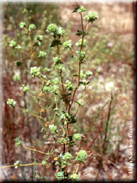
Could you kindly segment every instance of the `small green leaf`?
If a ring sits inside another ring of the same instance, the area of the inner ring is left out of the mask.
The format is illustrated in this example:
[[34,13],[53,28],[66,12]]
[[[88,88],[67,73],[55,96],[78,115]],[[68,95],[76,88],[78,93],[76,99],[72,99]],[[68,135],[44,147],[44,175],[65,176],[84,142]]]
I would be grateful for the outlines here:
[[65,164],[69,165],[73,164],[68,162]]
[[82,36],[83,32],[82,34],[82,31],[77,30],[77,34],[76,32],[75,35]]
[[76,101],[76,103],[82,106],[84,105],[82,102]]
[[42,42],[38,41],[34,43],[33,46],[40,46],[42,44],[40,43]]
[[55,165],[59,165],[60,164],[57,160],[55,164]]
[[74,10],[73,12],[76,12],[81,13],[85,11],[87,11],[87,9],[80,5],[77,5],[77,6]]
[[22,13],[24,14],[25,13],[29,11],[25,8]]
[[78,59],[74,56],[71,57],[76,61],[79,61],[79,59]]
[[73,74],[74,77],[78,77],[78,74]]
[[41,163],[43,166],[47,164],[47,162],[43,160]]
[[62,44],[60,40],[53,40],[53,41],[50,46],[50,47],[54,47],[59,45],[63,45]]

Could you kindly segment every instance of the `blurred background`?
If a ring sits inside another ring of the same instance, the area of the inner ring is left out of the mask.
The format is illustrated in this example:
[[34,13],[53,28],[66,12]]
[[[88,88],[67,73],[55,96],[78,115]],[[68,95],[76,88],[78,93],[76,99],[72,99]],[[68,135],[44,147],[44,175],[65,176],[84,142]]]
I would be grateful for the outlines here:
[[[99,15],[99,19],[89,26],[89,33],[85,38],[87,41],[87,46],[85,50],[87,52],[86,63],[81,66],[84,73],[87,69],[93,72],[92,76],[84,97],[84,103],[79,112],[79,119],[78,123],[74,124],[75,131],[71,133],[77,132],[83,134],[83,137],[80,146],[87,151],[90,155],[85,165],[82,165],[79,170],[79,174],[82,180],[95,180],[98,174],[98,180],[127,180],[129,176],[128,165],[129,167],[129,139],[128,135],[129,129],[129,121],[134,122],[134,87],[135,83],[134,74],[135,70],[134,61],[134,56],[135,37],[134,33],[135,7],[135,3],[79,3],[90,11],[95,11]],[[25,67],[29,69],[32,65],[30,58],[24,54],[20,54],[17,50],[9,48],[9,42],[14,39],[23,47],[25,52],[30,46],[29,39],[19,27],[19,23],[27,21],[27,15],[22,13],[27,4],[17,3],[4,3],[2,8],[3,12],[3,71],[2,75],[3,87],[3,140],[2,144],[3,150],[3,165],[13,165],[15,161],[19,160],[24,164],[33,162],[36,159],[38,163],[43,160],[43,155],[29,151],[20,147],[16,147],[14,139],[19,136],[26,146],[38,149],[42,151],[46,152],[54,146],[52,137],[41,132],[41,122],[36,118],[17,109],[15,110],[9,107],[6,103],[8,98],[13,98],[18,104],[22,108],[28,109],[32,111],[38,111],[39,107],[30,96],[22,91],[19,83],[14,81],[13,78],[16,73],[19,73],[24,83],[29,85],[34,89],[36,84],[35,79],[31,79],[29,75],[24,68],[18,69],[15,64],[15,61],[19,60],[23,61]],[[79,30],[81,30],[80,17],[78,13],[72,13],[77,4],[68,2],[70,3],[29,3],[28,5],[32,11],[30,14],[30,22],[35,24],[37,29],[34,33],[34,38],[42,34],[44,38],[41,46],[36,48],[36,54],[33,65],[51,68],[53,61],[52,57],[57,54],[54,48],[49,48],[51,41],[51,36],[45,32],[49,23],[54,23],[64,28],[67,34],[66,39],[72,39],[74,51],[77,49],[75,45],[79,38],[75,33]],[[45,175],[51,180],[55,180],[53,176],[55,170],[53,166],[48,168],[41,166],[30,166],[28,167],[22,167],[16,170],[14,167],[2,169],[5,180],[38,180],[35,176],[35,172],[39,173],[41,177]],[[72,80],[71,73],[77,72],[77,66],[72,58],[71,52],[62,49],[62,59],[65,61],[65,65],[68,69],[65,77]],[[108,122],[105,154],[102,161],[104,138],[107,122]],[[109,113],[109,104],[108,99],[111,98],[111,90],[113,93],[113,103],[112,101],[109,121],[107,121]],[[37,54],[39,50],[44,50],[47,54],[45,58],[40,59]],[[54,99],[49,95],[47,99],[52,109],[54,106]],[[48,119],[52,120],[53,112],[45,114]],[[78,90],[77,99],[81,97],[82,87]],[[100,162],[103,162],[101,170],[99,171]],[[54,70],[49,74],[55,75]],[[134,154],[132,158],[134,163]]]

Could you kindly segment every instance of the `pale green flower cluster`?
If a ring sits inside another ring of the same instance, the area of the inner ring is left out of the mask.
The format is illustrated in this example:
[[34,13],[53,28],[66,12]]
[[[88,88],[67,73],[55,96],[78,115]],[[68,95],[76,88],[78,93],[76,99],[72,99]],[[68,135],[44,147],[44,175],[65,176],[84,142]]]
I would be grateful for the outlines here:
[[78,181],[79,177],[77,174],[72,174],[71,176],[70,174],[70,179],[74,181]]
[[9,46],[14,48],[17,44],[14,40],[11,40]]
[[73,140],[76,141],[82,140],[81,139],[81,135],[79,134],[74,134],[73,136]]
[[15,167],[16,170],[19,166],[20,161],[19,160],[14,163]]
[[91,22],[91,23],[95,21],[95,20],[99,18],[97,14],[97,13],[89,11],[87,15],[84,17],[85,21]]
[[33,76],[39,76],[40,74],[40,67],[38,67],[34,66],[36,67],[31,67],[30,72]]
[[65,34],[65,32],[63,28],[62,27],[58,27],[56,24],[50,23],[52,24],[49,24],[46,31],[54,37],[58,36],[59,37],[66,35]]
[[72,42],[73,41],[69,40],[65,42],[64,41],[63,46],[65,48],[71,48],[72,46]]
[[37,27],[33,24],[30,24],[29,27],[30,32],[31,30],[35,30],[36,28]]
[[8,99],[7,104],[11,107],[15,107],[16,103],[16,101],[12,99]]
[[27,86],[24,86],[23,91],[25,92],[29,92],[30,90],[31,89]]
[[26,27],[26,23],[25,22],[21,22],[20,24],[20,28],[22,28]]
[[89,77],[93,74],[92,71],[86,71],[86,76]]
[[47,52],[41,51],[39,51],[39,56],[37,57],[45,57],[46,53]]
[[77,155],[76,160],[78,161],[85,162],[87,158],[87,152],[84,150],[80,150]]
[[13,79],[15,80],[13,81],[20,81],[20,76],[19,75],[15,75]]
[[57,129],[57,126],[51,125],[49,125],[49,128],[51,133],[55,133]]
[[82,40],[81,38],[78,42],[77,44],[76,42],[76,46],[81,47],[81,45],[83,45],[83,47],[86,47],[86,40],[84,38],[83,43],[84,44],[82,44]]
[[60,180],[64,179],[64,172],[62,170],[61,172],[57,172],[55,175],[58,180]]
[[67,151],[63,157],[64,160],[69,161],[72,159],[72,155],[68,152]]

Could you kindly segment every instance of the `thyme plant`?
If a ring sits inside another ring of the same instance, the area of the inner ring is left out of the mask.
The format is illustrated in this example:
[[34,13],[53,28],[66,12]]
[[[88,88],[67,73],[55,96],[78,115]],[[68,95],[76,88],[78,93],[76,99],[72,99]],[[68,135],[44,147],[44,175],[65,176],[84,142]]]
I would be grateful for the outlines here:
[[[24,54],[29,55],[33,66],[26,70],[34,80],[35,78],[37,82],[37,90],[32,90],[30,86],[26,85],[21,79],[20,75],[15,75],[13,79],[17,82],[20,82],[22,88],[24,92],[31,96],[40,108],[40,111],[46,111],[48,106],[51,106],[45,98],[49,95],[54,98],[55,107],[52,109],[54,113],[52,121],[48,121],[46,117],[42,116],[39,112],[36,114],[26,109],[19,107],[18,103],[13,99],[8,99],[7,103],[10,107],[19,109],[26,113],[28,113],[41,120],[42,124],[41,132],[44,133],[50,132],[51,135],[56,142],[58,144],[59,148],[56,147],[47,152],[43,152],[32,148],[26,147],[18,136],[15,140],[17,146],[21,146],[27,149],[36,152],[41,153],[46,156],[40,163],[36,162],[32,162],[29,164],[22,164],[18,159],[13,165],[9,165],[9,167],[14,166],[16,169],[21,166],[37,165],[37,164],[48,167],[54,164],[56,170],[55,175],[56,180],[62,180],[60,181],[70,180],[74,181],[79,180],[78,171],[80,165],[85,163],[88,156],[87,152],[83,149],[81,149],[77,152],[72,154],[72,150],[76,145],[77,141],[80,141],[82,137],[80,133],[69,134],[70,125],[77,123],[79,123],[78,118],[78,112],[80,107],[84,105],[83,102],[84,96],[86,91],[86,87],[89,83],[88,79],[92,74],[92,72],[88,70],[84,73],[82,71],[82,64],[86,64],[86,40],[85,38],[88,33],[89,25],[99,18],[97,14],[94,12],[89,11],[84,18],[82,13],[88,10],[81,5],[77,5],[73,12],[74,13],[78,13],[80,16],[81,26],[81,30],[77,30],[76,35],[80,37],[78,43],[76,43],[77,50],[76,53],[73,49],[73,45],[72,40],[66,40],[65,38],[66,34],[64,29],[60,27],[53,23],[51,23],[47,26],[46,33],[50,34],[52,40],[50,46],[52,48],[56,50],[56,55],[53,59],[51,68],[44,68],[40,66],[33,65],[34,61],[33,58],[37,51],[37,47],[44,43],[43,36],[41,35],[38,36],[35,41],[32,38],[33,35],[35,37],[34,31],[36,31],[36,26],[28,21],[29,22],[20,22],[19,27],[25,31],[25,34],[29,36],[30,43],[30,47],[28,48],[28,52],[24,51],[23,47],[18,44],[16,40],[11,40],[9,45],[12,49],[16,49]],[[66,78],[65,60],[62,59],[61,52],[61,47],[71,52],[72,57],[77,65],[77,73],[74,74],[76,80],[70,80],[70,78]],[[82,85],[84,86],[84,91],[80,100],[77,101],[75,100],[78,88]],[[39,58],[45,58],[47,53],[43,50],[41,50],[37,53]],[[17,68],[24,66],[23,63],[19,60],[15,62]],[[75,161],[77,162],[77,166],[74,172],[71,171],[71,167]],[[23,10],[23,14],[28,14],[32,10],[28,7]],[[36,172],[35,177],[43,181],[43,178]],[[56,77],[53,77],[52,72],[50,76],[50,70],[54,70]],[[86,27],[84,29],[84,21],[87,23]],[[60,102],[62,107],[60,110],[59,106]],[[78,107],[73,108],[74,103]],[[51,162],[47,161],[53,157]],[[44,176],[44,180],[46,180],[46,176]]]

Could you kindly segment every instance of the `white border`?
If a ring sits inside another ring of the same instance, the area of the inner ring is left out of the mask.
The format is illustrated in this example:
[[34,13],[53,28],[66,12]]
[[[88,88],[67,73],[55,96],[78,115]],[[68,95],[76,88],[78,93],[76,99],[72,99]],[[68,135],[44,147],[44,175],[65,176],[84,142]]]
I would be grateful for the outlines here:
[[[129,2],[137,2],[137,0],[110,0],[112,1],[105,0],[68,0],[68,2],[78,2],[89,3],[93,2],[94,3],[103,3],[101,2],[105,3],[120,2],[124,2],[122,3]],[[10,2],[14,2],[12,3],[17,2],[23,2],[21,3],[30,2],[35,2],[39,3],[44,2],[42,3],[46,2],[50,2],[59,3],[57,2],[62,3],[66,3],[66,0],[1,0],[1,3]]]
[[[8,2],[19,3],[17,2],[22,3],[31,2],[36,3],[34,2],[39,3],[53,2],[56,3],[66,3],[66,0],[1,0],[0,3],[0,166],[2,163],[2,103],[3,105],[2,100],[2,4]],[[68,0],[68,2],[74,2],[91,3],[109,3],[107,4],[116,2],[119,3],[128,3],[137,2],[137,0],[110,0],[112,1],[104,0]],[[2,178],[2,173],[0,168],[0,182]]]

